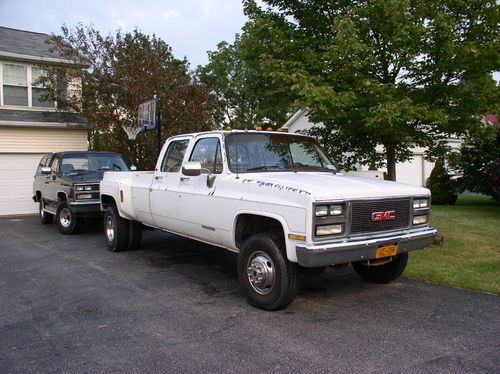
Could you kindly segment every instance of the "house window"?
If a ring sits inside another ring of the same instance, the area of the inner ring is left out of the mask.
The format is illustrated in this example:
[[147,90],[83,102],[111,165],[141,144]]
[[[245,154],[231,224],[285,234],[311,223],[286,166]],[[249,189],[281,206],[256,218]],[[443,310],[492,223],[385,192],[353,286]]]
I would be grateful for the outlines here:
[[46,70],[34,66],[11,64],[3,64],[2,71],[3,106],[19,106],[39,108],[55,108],[55,104],[52,97],[51,90],[39,83],[39,79],[46,74]]
[[32,67],[32,77],[31,81],[32,89],[32,107],[49,107],[53,108],[54,104],[53,100],[51,96],[51,90],[45,87],[38,82],[38,80],[46,75],[46,70],[36,67]]
[[4,96],[3,101],[5,105],[28,106],[28,96],[27,73],[27,67],[21,65],[3,64],[3,94]]

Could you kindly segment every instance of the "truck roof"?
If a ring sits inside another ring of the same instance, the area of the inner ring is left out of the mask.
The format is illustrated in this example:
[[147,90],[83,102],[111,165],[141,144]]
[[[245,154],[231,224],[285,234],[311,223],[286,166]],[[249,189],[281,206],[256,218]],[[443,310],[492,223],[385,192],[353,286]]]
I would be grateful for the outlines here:
[[193,133],[190,133],[175,135],[169,138],[185,137],[186,136],[197,137],[203,135],[211,135],[209,134],[217,135],[221,135],[225,136],[236,133],[241,134],[245,133],[264,134],[284,134],[292,136],[309,137],[311,136],[298,133],[292,133],[275,131],[253,130],[244,130],[235,129],[231,130],[216,130]]

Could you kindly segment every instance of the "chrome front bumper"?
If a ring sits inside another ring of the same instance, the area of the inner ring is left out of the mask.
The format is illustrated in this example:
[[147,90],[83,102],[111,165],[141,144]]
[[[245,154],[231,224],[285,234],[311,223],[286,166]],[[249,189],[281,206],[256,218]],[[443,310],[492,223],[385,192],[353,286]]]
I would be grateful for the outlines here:
[[416,231],[407,231],[400,233],[361,239],[346,239],[335,242],[331,242],[308,244],[298,244],[296,247],[298,262],[301,266],[308,267],[316,267],[360,261],[364,260],[375,259],[377,249],[381,246],[387,244],[398,244],[398,253],[403,253],[418,249],[421,249],[431,245],[437,233],[436,229],[429,227]]

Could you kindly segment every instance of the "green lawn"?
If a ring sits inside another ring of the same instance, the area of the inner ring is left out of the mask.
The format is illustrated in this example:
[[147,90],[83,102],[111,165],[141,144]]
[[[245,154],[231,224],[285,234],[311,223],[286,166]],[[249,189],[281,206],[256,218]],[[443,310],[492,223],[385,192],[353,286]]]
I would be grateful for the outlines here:
[[444,236],[444,243],[440,246],[432,246],[424,250],[412,252],[404,275],[411,278],[468,289],[500,294],[500,205],[486,197],[478,196],[466,196],[460,195],[455,206],[432,206],[431,224]]

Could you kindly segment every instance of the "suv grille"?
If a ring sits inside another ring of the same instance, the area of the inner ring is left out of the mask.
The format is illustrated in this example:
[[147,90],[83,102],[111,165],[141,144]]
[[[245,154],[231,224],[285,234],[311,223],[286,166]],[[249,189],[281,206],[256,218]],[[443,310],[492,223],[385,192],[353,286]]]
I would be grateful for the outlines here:
[[[351,223],[351,234],[357,234],[392,230],[406,228],[409,226],[410,212],[410,199],[387,199],[389,200],[356,201],[352,202],[351,211],[352,222]],[[395,219],[382,219],[378,221],[372,220],[372,214],[375,212],[387,212],[390,211],[394,211]]]

